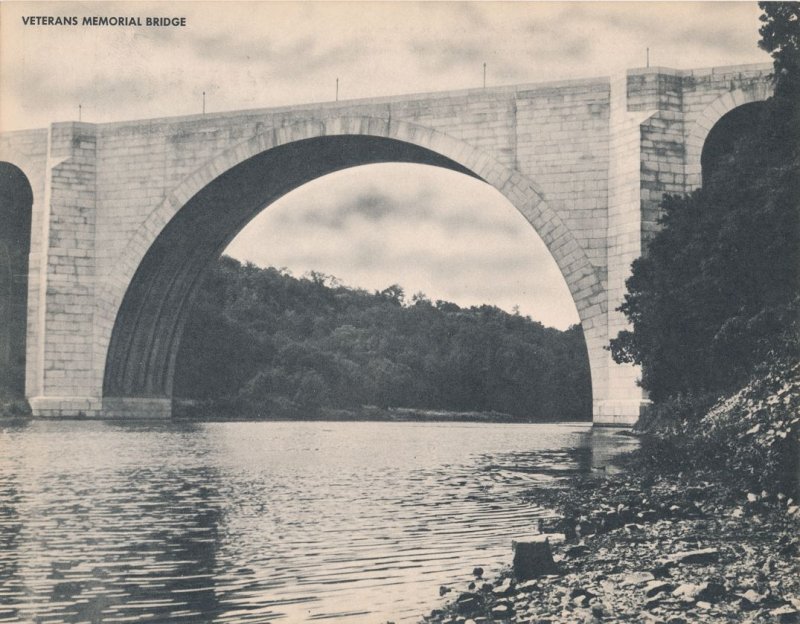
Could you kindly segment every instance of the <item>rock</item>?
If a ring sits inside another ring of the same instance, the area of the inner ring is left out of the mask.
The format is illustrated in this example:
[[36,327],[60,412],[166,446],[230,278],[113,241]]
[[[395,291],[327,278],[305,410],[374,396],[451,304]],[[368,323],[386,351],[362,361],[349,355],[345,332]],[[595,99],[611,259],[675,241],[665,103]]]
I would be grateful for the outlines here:
[[439,596],[443,596],[453,590],[449,587],[443,585],[439,587]]
[[653,580],[646,583],[645,588],[645,595],[648,597],[652,597],[662,593],[672,592],[675,588],[673,584],[666,582],[657,580]]
[[712,605],[711,603],[704,601],[697,601],[696,606],[700,609],[706,610],[711,609]]
[[530,580],[523,582],[516,585],[517,592],[531,592],[539,587],[538,581],[534,580]]
[[781,622],[797,622],[800,617],[800,611],[789,605],[785,605],[769,611],[769,614]]
[[467,592],[463,592],[458,598],[455,604],[455,608],[457,612],[463,615],[469,615],[473,614],[481,608],[483,604],[483,598],[478,594]]
[[472,573],[475,577],[479,579],[482,578],[484,571],[485,570],[481,567],[474,567]]
[[685,602],[693,602],[697,601],[714,602],[724,596],[726,592],[724,587],[718,583],[709,582],[699,584],[689,583],[685,583],[679,586],[672,592],[672,596],[677,598]]
[[553,559],[547,535],[540,535],[530,541],[520,542],[511,542],[514,550],[513,568],[514,576],[519,580],[527,580],[545,575],[558,573],[558,569]]
[[511,593],[513,583],[511,578],[505,578],[503,581],[492,589],[492,593],[497,596],[505,596]]
[[513,613],[513,607],[508,603],[503,603],[495,605],[492,609],[491,613],[493,617],[498,617],[503,618],[510,617]]
[[579,607],[587,607],[589,603],[590,599],[587,595],[579,595],[572,598],[572,603]]
[[566,558],[572,559],[584,556],[589,553],[589,548],[584,545],[574,545],[565,549],[564,554]]
[[701,583],[701,590],[698,596],[698,600],[713,603],[718,601],[726,595],[726,589],[722,584],[714,582]]
[[664,563],[668,564],[705,564],[717,562],[719,559],[719,550],[714,548],[707,548],[698,550],[679,552],[667,557]]
[[758,605],[766,599],[766,594],[760,594],[752,589],[750,589],[739,596],[748,602],[753,605]]
[[574,588],[570,593],[570,598],[574,598],[583,596],[590,599],[596,597],[596,594],[586,589],[582,588]]
[[683,583],[676,588],[672,593],[672,596],[686,602],[695,602],[700,591],[700,586],[692,583]]
[[661,564],[652,569],[652,573],[655,578],[666,578],[671,576],[670,571],[670,565],[666,564]]
[[625,586],[640,585],[654,580],[655,576],[650,572],[635,572],[625,576],[621,583],[623,587]]

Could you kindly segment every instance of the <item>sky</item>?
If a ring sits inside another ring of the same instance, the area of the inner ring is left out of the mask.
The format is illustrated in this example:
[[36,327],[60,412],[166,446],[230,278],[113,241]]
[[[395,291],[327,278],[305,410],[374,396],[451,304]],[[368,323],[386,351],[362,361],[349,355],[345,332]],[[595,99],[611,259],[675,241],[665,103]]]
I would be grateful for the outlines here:
[[[205,91],[207,112],[258,108],[333,100],[338,77],[340,100],[481,86],[485,61],[488,86],[611,75],[644,65],[648,47],[651,65],[686,68],[770,61],[756,46],[759,10],[755,2],[485,3],[444,3],[84,2],[4,2],[0,6],[0,130],[45,127],[51,122],[78,119],[97,122],[201,113]],[[337,276],[347,284],[376,290],[398,282],[410,294],[422,290],[432,299],[448,299],[463,305],[490,303],[511,311],[513,306],[545,324],[563,328],[579,320],[564,281],[536,233],[495,190],[465,176],[413,165],[375,165],[328,176],[298,189],[264,211],[233,242],[227,253],[263,266],[288,267],[296,276],[312,269]],[[100,15],[186,17],[186,27],[115,27],[25,26],[23,16],[96,16]]]

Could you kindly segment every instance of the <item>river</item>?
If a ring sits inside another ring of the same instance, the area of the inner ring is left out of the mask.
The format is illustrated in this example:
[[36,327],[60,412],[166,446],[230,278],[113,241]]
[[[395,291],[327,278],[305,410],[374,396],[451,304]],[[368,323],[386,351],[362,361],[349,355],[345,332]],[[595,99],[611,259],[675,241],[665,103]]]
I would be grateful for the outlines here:
[[473,567],[482,566],[489,576],[511,561],[510,539],[535,533],[536,518],[549,512],[521,500],[520,492],[605,463],[611,455],[636,442],[586,425],[517,425],[513,424],[345,422],[117,423],[96,421],[0,422],[0,622],[365,622],[412,622],[441,603],[439,585],[468,581]]

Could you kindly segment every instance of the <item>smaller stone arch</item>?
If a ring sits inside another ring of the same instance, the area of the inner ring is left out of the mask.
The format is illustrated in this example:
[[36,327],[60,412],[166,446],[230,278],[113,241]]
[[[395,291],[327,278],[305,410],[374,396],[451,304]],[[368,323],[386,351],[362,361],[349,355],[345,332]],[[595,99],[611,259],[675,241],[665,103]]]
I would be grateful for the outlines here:
[[747,104],[765,101],[772,95],[772,87],[765,83],[757,83],[747,90],[738,89],[725,93],[709,104],[698,117],[693,124],[687,135],[686,142],[685,175],[687,191],[695,190],[702,185],[702,170],[701,159],[703,148],[710,132],[719,120],[734,109]]

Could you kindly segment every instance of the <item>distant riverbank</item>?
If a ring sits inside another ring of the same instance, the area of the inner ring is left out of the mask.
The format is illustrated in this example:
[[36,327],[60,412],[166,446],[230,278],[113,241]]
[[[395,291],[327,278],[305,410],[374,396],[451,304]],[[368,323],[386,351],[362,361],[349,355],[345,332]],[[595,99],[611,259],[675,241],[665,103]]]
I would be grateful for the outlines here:
[[[225,421],[243,420],[260,421],[294,420],[303,421],[367,421],[390,422],[467,422],[490,423],[527,423],[568,422],[561,420],[530,419],[496,411],[481,412],[467,411],[429,410],[412,408],[365,406],[349,409],[340,409],[323,407],[299,409],[295,408],[276,409],[273,405],[268,409],[261,409],[257,406],[250,406],[243,409],[242,404],[229,405],[222,401],[200,401],[181,399],[176,399],[173,404],[173,417],[184,420]],[[568,421],[589,423],[591,421]]]
[[560,572],[525,582],[516,582],[510,569],[495,579],[476,579],[468,586],[442,586],[441,593],[450,598],[447,604],[423,619],[427,622],[583,622],[619,621],[682,624],[693,622],[800,622],[800,514],[796,502],[781,494],[739,491],[720,473],[687,473],[665,469],[662,462],[653,462],[646,446],[623,459],[625,472],[611,475],[604,471],[568,477],[555,486],[536,488],[527,495],[533,503],[556,510],[558,518],[539,527],[553,533],[552,550]]

